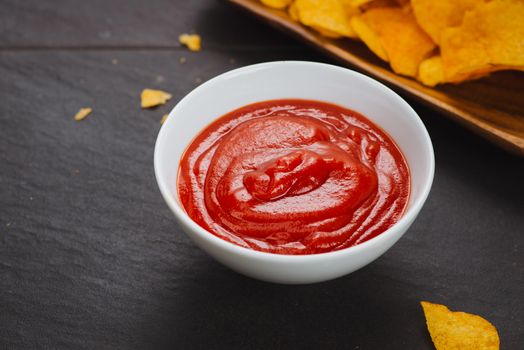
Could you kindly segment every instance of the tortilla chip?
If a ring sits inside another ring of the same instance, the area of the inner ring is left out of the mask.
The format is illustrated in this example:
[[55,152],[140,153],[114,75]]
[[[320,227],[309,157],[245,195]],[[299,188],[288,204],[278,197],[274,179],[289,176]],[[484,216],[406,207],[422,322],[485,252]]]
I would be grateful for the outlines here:
[[426,319],[427,327],[433,342],[437,350],[498,350],[500,346],[500,340],[496,329],[490,322],[479,316],[462,312],[452,312],[446,306],[422,301],[421,303]]
[[441,52],[444,70],[444,77],[446,82],[460,82],[468,79],[481,77],[493,71],[505,69],[511,69],[524,70],[524,0],[495,0],[488,3],[481,3],[473,10],[466,13],[461,26],[445,29],[441,35]]
[[360,7],[374,0],[345,0],[347,1],[345,2],[354,7]]
[[296,9],[295,3],[292,3],[288,8],[288,13],[291,19],[295,20],[293,21],[298,21],[300,20],[297,8]]
[[179,41],[180,43],[185,45],[190,51],[200,51],[201,47],[201,37],[197,34],[181,34],[179,37]]
[[337,39],[342,37],[339,33],[331,31],[327,29],[313,25],[310,27],[319,33],[323,36],[329,38]]
[[356,16],[351,19],[350,23],[353,29],[357,34],[360,39],[365,43],[370,50],[383,60],[387,62],[389,61],[387,54],[376,31],[360,16]]
[[74,119],[76,121],[80,121],[84,119],[92,112],[92,108],[82,108],[75,114]]
[[362,11],[360,10],[359,5],[356,5],[354,4],[355,0],[341,0],[347,16],[352,17],[356,15],[361,14]]
[[373,0],[365,3],[360,6],[362,10],[367,11],[371,9],[377,8],[392,7],[397,7],[398,3],[394,0]]
[[417,79],[425,85],[431,87],[444,82],[444,78],[443,65],[441,56],[434,56],[425,60],[420,64]]
[[344,5],[344,0],[296,0],[294,3],[294,9],[301,23],[323,33],[327,33],[331,37],[346,37],[355,38],[356,34],[351,27],[347,13],[346,14],[347,9]]
[[170,99],[171,99],[172,95],[166,92],[159,90],[148,89],[144,89],[141,94],[141,108],[149,108],[164,104]]
[[396,0],[396,2],[399,6],[403,7],[404,6],[410,6],[410,0]]
[[160,121],[161,126],[167,119],[169,115],[170,114],[167,114],[163,115]]
[[449,27],[457,26],[461,24],[466,11],[473,9],[477,5],[483,2],[485,0],[411,0],[411,4],[416,18],[418,22],[423,29],[432,39],[435,43],[440,44],[440,36],[443,30]]
[[[392,68],[396,73],[413,77],[417,76],[419,64],[435,50],[436,46],[429,36],[419,27],[412,13],[399,7],[390,7],[386,8],[375,8],[368,11],[359,17],[364,23],[358,20],[352,19],[352,24],[355,30],[370,49],[383,59],[387,56]],[[379,44],[377,43],[377,36]]]
[[266,6],[278,9],[283,9],[290,5],[292,1],[293,0],[259,0]]

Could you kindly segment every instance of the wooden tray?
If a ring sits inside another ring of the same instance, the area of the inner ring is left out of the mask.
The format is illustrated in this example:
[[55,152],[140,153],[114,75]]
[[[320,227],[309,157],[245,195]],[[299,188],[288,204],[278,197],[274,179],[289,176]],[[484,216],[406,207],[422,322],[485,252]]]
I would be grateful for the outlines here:
[[324,37],[292,20],[285,11],[275,10],[264,6],[256,0],[226,0],[230,3],[234,4],[266,21],[270,24],[284,31],[291,33],[324,52],[391,86],[400,90],[438,110],[489,140],[509,151],[524,156],[524,73],[513,71],[500,72],[479,80],[454,85],[448,84],[434,88],[428,88],[411,79],[397,75],[390,70],[388,66],[367,49],[363,43],[347,39],[335,40]]

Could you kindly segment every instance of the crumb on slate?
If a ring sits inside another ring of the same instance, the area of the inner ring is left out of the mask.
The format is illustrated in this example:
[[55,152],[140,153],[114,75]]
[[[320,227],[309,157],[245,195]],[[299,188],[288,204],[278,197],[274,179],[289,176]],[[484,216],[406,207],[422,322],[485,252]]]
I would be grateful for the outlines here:
[[179,35],[179,41],[180,43],[185,45],[190,51],[200,51],[201,47],[201,37],[197,34],[184,34],[186,33]]
[[86,107],[87,108],[82,108],[75,114],[74,119],[75,121],[79,121],[83,120],[92,112],[92,108]]
[[172,96],[171,94],[161,90],[148,89],[144,89],[141,94],[141,108],[149,108],[157,106],[166,103]]

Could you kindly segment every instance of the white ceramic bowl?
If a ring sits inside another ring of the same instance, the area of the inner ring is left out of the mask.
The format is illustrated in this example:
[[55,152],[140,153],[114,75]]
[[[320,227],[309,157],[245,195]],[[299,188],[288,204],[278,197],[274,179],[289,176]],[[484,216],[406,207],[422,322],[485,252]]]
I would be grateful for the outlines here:
[[[154,163],[156,178],[163,197],[186,233],[197,245],[221,263],[240,273],[265,281],[288,284],[305,284],[333,279],[350,273],[370,263],[389,249],[408,229],[420,211],[429,193],[434,173],[434,156],[431,140],[422,122],[414,110],[392,90],[371,78],[345,68],[320,63],[296,61],[282,61],[251,65],[222,74],[197,87],[177,104],[160,130],[155,146]],[[180,159],[185,149],[197,134],[214,120],[235,109],[255,102],[284,98],[298,98],[325,101],[358,111],[381,127],[396,141],[406,158],[411,172],[411,195],[406,213],[395,225],[376,237],[356,246],[328,253],[296,256],[265,253],[244,248],[225,241],[208,232],[197,224],[187,215],[179,201],[176,182]]]

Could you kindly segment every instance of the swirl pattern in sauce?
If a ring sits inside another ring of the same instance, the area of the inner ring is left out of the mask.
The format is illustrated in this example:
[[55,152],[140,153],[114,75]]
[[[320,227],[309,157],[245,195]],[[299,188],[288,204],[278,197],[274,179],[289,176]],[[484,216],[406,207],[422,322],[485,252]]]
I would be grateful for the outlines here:
[[179,195],[185,210],[194,221],[218,237],[247,248],[279,254],[312,254],[338,250],[355,245],[370,239],[385,231],[401,217],[408,202],[410,190],[410,175],[405,159],[396,145],[385,132],[357,112],[323,102],[304,100],[273,100],[245,106],[221,117],[200,133],[187,149],[181,161],[178,178]]

